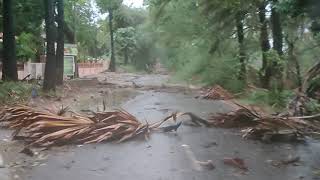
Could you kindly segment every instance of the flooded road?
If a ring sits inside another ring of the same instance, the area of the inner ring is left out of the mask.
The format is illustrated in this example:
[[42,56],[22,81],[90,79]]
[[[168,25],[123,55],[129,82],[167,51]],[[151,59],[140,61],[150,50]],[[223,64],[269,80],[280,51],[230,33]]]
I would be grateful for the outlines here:
[[[307,144],[288,144],[284,143],[272,144],[265,144],[255,141],[242,139],[238,129],[225,129],[198,127],[182,125],[176,133],[152,133],[149,140],[139,139],[119,144],[111,143],[94,144],[81,146],[71,146],[55,148],[45,152],[46,160],[41,162],[41,165],[25,168],[21,168],[17,171],[13,171],[12,179],[31,180],[103,180],[108,179],[135,180],[211,180],[215,179],[232,180],[276,180],[317,179],[316,173],[320,170],[320,143],[311,139]],[[115,98],[114,103],[110,103],[109,106],[120,107],[131,113],[142,121],[155,122],[160,120],[174,111],[191,112],[203,118],[207,117],[209,113],[227,112],[232,109],[228,104],[222,101],[215,101],[195,99],[193,92],[181,92],[181,90],[174,91],[163,88],[146,90],[146,89],[123,88],[115,89],[112,92],[100,85],[99,88],[85,89],[87,96],[77,95],[71,98],[62,100],[63,104],[69,102],[72,108],[77,110],[86,109],[95,110],[101,108],[101,98],[111,101],[110,98]],[[199,161],[212,160],[216,169],[199,171],[193,168],[193,164],[181,145],[188,144]],[[245,172],[224,164],[223,159],[228,157],[232,158],[236,157],[243,158],[250,171]],[[162,86],[167,81],[166,77],[157,76],[157,81],[151,81],[152,77],[144,76],[145,82],[139,78],[135,78],[136,83],[145,86]],[[299,156],[302,160],[299,164],[276,167],[271,164],[271,160],[282,160],[291,156]],[[122,85],[128,82],[124,80]],[[102,94],[108,94],[109,98]],[[115,84],[118,80],[113,80]]]

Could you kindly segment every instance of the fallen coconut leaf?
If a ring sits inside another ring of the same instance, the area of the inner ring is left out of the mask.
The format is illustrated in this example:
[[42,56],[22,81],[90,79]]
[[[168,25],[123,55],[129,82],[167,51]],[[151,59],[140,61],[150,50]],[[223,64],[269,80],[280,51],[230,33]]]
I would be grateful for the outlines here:
[[220,86],[218,85],[216,85],[212,87],[205,91],[206,92],[202,95],[200,97],[204,99],[219,100],[226,100],[233,99],[233,95],[229,92]]
[[[68,116],[60,116],[65,113],[59,113],[60,115],[50,112],[42,111],[26,106],[18,106],[16,107],[5,107],[0,113],[0,122],[1,126],[16,130],[13,135],[13,138],[18,138],[27,142],[28,146],[35,146],[46,147],[63,145],[68,144],[82,144],[97,143],[105,141],[111,141],[122,142],[141,135],[147,139],[151,131],[158,128],[167,121],[172,120],[176,121],[179,116],[184,115],[189,113],[174,113],[158,122],[150,125],[146,122],[146,124],[141,123],[137,118],[124,110],[120,110],[108,112],[98,112],[89,117],[73,112]],[[23,152],[28,153],[28,147]],[[181,122],[177,125],[181,126]],[[63,111],[67,110],[65,107]]]
[[227,128],[232,128],[236,127],[245,128],[247,129],[242,130],[244,138],[251,138],[261,140],[265,142],[280,141],[297,141],[302,140],[307,135],[311,135],[320,132],[320,127],[316,119],[320,117],[318,115],[301,117],[287,117],[271,115],[264,113],[253,108],[247,107],[236,103],[239,108],[234,111],[227,113],[220,113],[213,115],[209,118],[208,123],[213,126]]

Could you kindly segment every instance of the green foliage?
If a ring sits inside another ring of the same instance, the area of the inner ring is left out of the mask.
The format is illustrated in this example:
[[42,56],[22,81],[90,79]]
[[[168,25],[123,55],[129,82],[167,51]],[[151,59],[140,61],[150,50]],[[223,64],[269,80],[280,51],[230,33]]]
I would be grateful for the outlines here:
[[27,83],[19,82],[0,82],[0,104],[12,104],[20,102],[23,102],[27,100],[31,97],[31,92],[33,85]]
[[23,32],[31,33],[39,36],[42,28],[41,26],[44,16],[44,8],[43,1],[35,0],[26,0],[22,1],[12,1],[15,3],[14,8],[15,15],[16,19],[16,27],[17,34],[19,34]]
[[272,90],[257,90],[249,93],[249,100],[262,105],[267,105],[271,106],[276,109],[277,108],[281,108],[279,109],[285,108],[288,103],[292,98],[294,95],[293,91],[286,90],[280,91],[276,88]]
[[305,106],[307,112],[309,112],[309,114],[315,114],[320,112],[320,105],[319,101],[314,99],[310,99],[310,101],[306,104],[306,108]]
[[97,25],[98,27],[96,36],[97,42],[95,46],[99,49],[100,49],[101,53],[98,55],[101,57],[105,57],[105,58],[109,56],[110,45],[110,41],[109,28],[107,24],[104,20],[99,20],[97,23]]
[[143,31],[143,27],[139,27],[141,28],[137,31],[136,37],[136,41],[135,50],[133,51],[132,58],[132,62],[135,67],[139,70],[148,70],[148,66],[149,67],[154,64],[154,63],[156,60],[157,54],[152,33]]
[[147,11],[144,9],[136,8],[132,8],[125,5],[121,5],[119,9],[114,13],[114,19],[115,23],[114,23],[116,28],[123,28],[130,27],[130,26],[135,28],[145,22],[147,18]]
[[283,60],[279,55],[274,49],[269,50],[266,54],[267,58],[267,64],[268,62],[267,66],[272,66],[276,63],[277,65],[282,66],[284,65],[284,61]]
[[305,9],[305,7],[304,3],[300,0],[280,0],[278,4],[276,6],[277,10],[281,12],[282,13],[288,14],[292,16],[297,16],[302,13]]
[[137,39],[136,34],[136,32],[134,28],[132,27],[129,27],[125,28],[121,28],[117,29],[117,30],[115,34],[115,40],[118,45],[118,47],[120,51],[124,51],[127,47],[127,49],[129,52],[134,51],[136,44]]
[[[233,16],[228,14],[229,10],[226,6],[235,6],[238,4],[224,4],[220,4],[216,1],[202,3],[201,7],[193,1],[187,1],[177,0],[168,2],[161,10],[162,15],[156,17],[154,25],[150,31],[155,31],[157,46],[161,52],[160,57],[165,65],[173,71],[175,71],[179,79],[183,78],[189,81],[196,81],[206,85],[219,84],[233,92],[237,92],[242,91],[245,85],[243,81],[239,81],[237,77],[239,72],[238,51],[237,41],[232,37],[232,33],[234,26],[227,19]],[[157,14],[162,6],[160,1],[149,1],[151,4],[151,13]],[[203,13],[207,7],[213,4],[223,8],[209,13]],[[226,19],[226,22],[218,21],[208,21],[217,17]]]
[[29,59],[34,59],[36,54],[38,50],[38,46],[39,42],[37,36],[36,38],[33,34],[24,32],[20,34],[20,35],[17,39],[17,56],[19,60],[26,61]]
[[[34,58],[39,51],[41,50],[43,45],[42,40],[41,33],[42,29],[43,31],[42,24],[44,18],[44,14],[43,1],[35,0],[26,0],[22,1],[13,1],[13,5],[15,20],[15,33],[18,38],[17,41],[17,54],[18,60],[26,61],[29,58]],[[3,23],[2,16],[0,16],[0,28],[3,29]],[[2,14],[2,6],[0,10]]]
[[96,0],[96,2],[102,13],[105,13],[111,10],[115,10],[119,9],[122,3],[122,0]]
[[[103,23],[107,23],[102,21],[97,22],[95,21],[96,13],[92,6],[91,2],[87,0],[71,0],[69,1],[65,1],[65,20],[68,26],[75,34],[75,39],[78,46],[79,54],[79,59],[83,60],[90,56],[95,58],[104,55],[107,41],[107,39],[102,39],[101,35],[106,34],[107,33],[101,33],[102,29],[104,32],[108,30],[104,28]],[[102,43],[103,40],[106,43]]]

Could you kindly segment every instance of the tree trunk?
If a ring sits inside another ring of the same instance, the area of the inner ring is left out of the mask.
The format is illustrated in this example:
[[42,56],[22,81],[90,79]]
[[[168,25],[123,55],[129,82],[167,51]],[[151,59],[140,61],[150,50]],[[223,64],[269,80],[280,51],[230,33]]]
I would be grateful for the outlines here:
[[45,23],[47,47],[46,62],[45,67],[44,82],[43,87],[44,91],[55,90],[56,82],[56,66],[55,45],[55,41],[54,22],[55,24],[54,17],[54,0],[44,0],[45,8]]
[[275,6],[278,2],[278,0],[272,0],[273,3],[271,11],[271,24],[273,39],[273,49],[277,51],[280,56],[284,55],[283,54],[283,40],[282,27],[281,23],[280,16],[279,12],[276,10]]
[[244,25],[243,23],[245,15],[244,12],[238,12],[236,18],[237,35],[239,46],[239,54],[240,68],[239,79],[242,80],[246,80],[246,56],[244,40]]
[[79,70],[78,61],[78,57],[76,56],[74,60],[75,66],[75,71],[74,78],[79,78]]
[[[302,83],[301,68],[299,63],[297,57],[294,52],[295,47],[294,42],[292,42],[288,40],[287,39],[288,48],[288,52],[289,60],[294,64],[296,72],[296,77],[300,93],[301,91],[302,93]],[[289,75],[292,73],[286,73]],[[290,67],[287,68],[290,69]]]
[[58,13],[57,18],[58,29],[57,46],[56,58],[57,68],[57,85],[61,85],[63,84],[64,68],[64,4],[63,0],[57,0],[57,9]]
[[[278,53],[279,57],[279,59],[282,59],[283,53],[283,38],[282,27],[281,23],[280,14],[275,7],[278,2],[278,0],[272,0],[271,17],[271,26],[273,38],[273,49]],[[275,61],[273,61],[272,66],[272,73],[275,78],[276,80],[277,78],[277,86],[276,88],[282,89],[283,85],[282,76],[283,69],[284,69],[279,62]]]
[[11,81],[16,81],[18,80],[17,67],[16,54],[15,33],[14,19],[13,12],[13,5],[12,0],[3,0],[3,25],[4,23],[3,32],[3,58],[2,75],[2,79],[6,81],[13,80]]
[[266,7],[267,3],[265,2],[263,2],[259,8],[259,12],[260,32],[260,43],[262,54],[262,67],[260,71],[260,79],[262,87],[268,89],[270,85],[271,73],[270,64],[269,66],[268,60],[267,53],[270,49],[270,45],[268,37],[268,27],[266,17]]
[[127,65],[129,60],[128,49],[127,45],[124,50],[124,64]]
[[113,23],[113,10],[109,9],[109,27],[110,31],[111,47],[111,59],[109,69],[111,72],[115,72],[116,71],[115,62],[114,41]]

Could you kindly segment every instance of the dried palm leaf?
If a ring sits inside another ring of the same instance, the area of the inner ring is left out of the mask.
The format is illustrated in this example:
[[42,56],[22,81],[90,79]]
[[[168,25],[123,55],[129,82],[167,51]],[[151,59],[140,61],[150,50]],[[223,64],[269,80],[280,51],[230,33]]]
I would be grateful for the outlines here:
[[233,95],[229,92],[220,86],[219,85],[215,85],[215,86],[207,90],[201,97],[204,99],[221,100],[226,100],[233,99]]
[[[152,128],[148,123],[144,124],[138,121],[138,119],[129,113],[123,110],[119,110],[111,112],[104,112],[94,113],[94,117],[88,117],[75,113],[69,117],[61,116],[51,112],[41,111],[25,106],[19,106],[17,107],[7,107],[2,110],[0,117],[1,117],[0,122],[2,122],[2,126],[8,127],[16,130],[14,134],[15,137],[19,137],[25,140],[31,146],[49,146],[69,144],[77,144],[98,143],[104,141],[113,141],[122,142],[140,135],[147,137]],[[176,118],[176,115],[171,115],[169,119],[172,117]],[[66,111],[65,107],[63,111]]]
[[306,135],[309,135],[315,132],[320,132],[320,126],[307,119],[319,117],[317,115],[313,116],[299,117],[286,117],[269,115],[261,112],[259,112],[252,108],[237,104],[240,108],[234,111],[227,113],[220,113],[216,115],[212,115],[208,121],[213,125],[219,127],[225,127],[229,128],[238,127],[246,127],[243,137],[250,138],[248,137],[268,141],[272,139],[275,140],[296,140],[302,138]]

